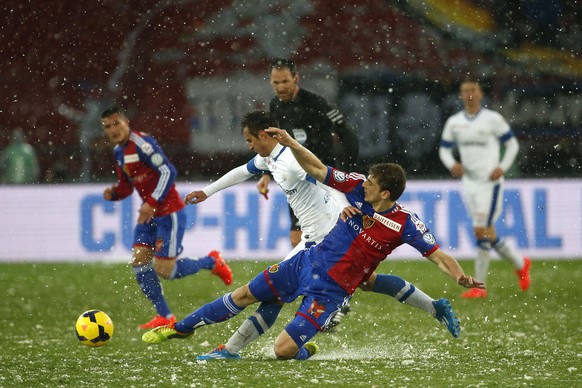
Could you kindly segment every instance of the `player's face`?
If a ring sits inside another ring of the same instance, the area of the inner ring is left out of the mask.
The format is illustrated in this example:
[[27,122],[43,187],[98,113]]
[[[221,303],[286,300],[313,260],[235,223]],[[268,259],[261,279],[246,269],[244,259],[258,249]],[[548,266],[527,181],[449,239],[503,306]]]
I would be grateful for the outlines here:
[[262,157],[266,157],[270,155],[272,148],[270,144],[265,140],[260,138],[261,132],[259,132],[259,137],[252,135],[246,126],[243,130],[243,136],[249,149],[254,151]]
[[480,107],[482,98],[483,96],[482,91],[479,84],[474,82],[464,82],[460,88],[460,97],[462,100],[464,105],[468,108],[476,108]]
[[282,101],[287,102],[293,100],[296,96],[298,92],[298,77],[296,73],[294,77],[288,68],[276,69],[278,68],[273,68],[270,75],[270,82],[272,87],[275,92],[276,96]]
[[121,145],[125,144],[129,138],[129,132],[130,132],[128,120],[123,116],[116,113],[112,115],[104,118],[102,118],[102,126],[106,135],[110,141],[116,144]]
[[381,190],[377,180],[373,175],[369,175],[367,179],[363,184],[364,192],[365,195],[364,200],[370,204],[374,207],[382,201],[386,199],[389,194],[387,190]]

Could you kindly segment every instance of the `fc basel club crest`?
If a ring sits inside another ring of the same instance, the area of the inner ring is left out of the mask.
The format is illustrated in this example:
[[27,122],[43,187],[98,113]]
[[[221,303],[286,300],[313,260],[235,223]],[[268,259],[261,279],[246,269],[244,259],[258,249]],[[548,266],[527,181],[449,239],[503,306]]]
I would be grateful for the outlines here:
[[366,215],[364,215],[363,218],[363,225],[364,229],[368,229],[368,228],[372,227],[375,222],[375,220]]
[[269,273],[275,273],[279,271],[279,264],[275,264],[271,266],[270,266],[268,270]]
[[316,319],[320,317],[321,314],[325,312],[325,305],[321,304],[319,304],[317,300],[314,300],[311,304],[311,305],[307,311],[309,314],[313,315]]

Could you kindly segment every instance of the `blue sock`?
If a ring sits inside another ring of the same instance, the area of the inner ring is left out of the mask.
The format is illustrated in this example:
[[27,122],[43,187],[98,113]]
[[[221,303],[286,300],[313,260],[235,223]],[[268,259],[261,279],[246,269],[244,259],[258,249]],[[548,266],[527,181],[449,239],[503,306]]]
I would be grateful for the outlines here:
[[245,308],[235,305],[230,292],[212,302],[208,303],[200,308],[184,319],[176,323],[175,328],[178,331],[184,333],[191,333],[200,326],[222,322],[231,318],[237,315]]
[[310,356],[310,354],[307,349],[303,346],[302,346],[297,353],[294,358],[298,360],[304,360],[309,358]]
[[137,281],[145,296],[153,303],[158,315],[165,317],[170,317],[172,314],[163,294],[162,288],[158,277],[151,264],[145,264],[147,265],[133,267],[133,271],[135,272]]
[[403,302],[416,290],[414,286],[398,276],[392,275],[382,274],[378,274],[375,281],[374,287],[372,291],[376,293],[380,293],[388,295],[397,299],[398,301]]
[[[271,303],[263,302],[257,309],[255,313],[248,318],[253,324],[260,336],[261,335],[272,326],[275,322],[279,314],[283,307],[283,304],[277,303]],[[260,315],[265,323],[266,327],[263,327],[258,320],[256,315]]]
[[192,274],[197,273],[201,269],[208,269],[210,270],[214,268],[215,262],[210,256],[206,256],[198,259],[182,258],[177,260],[172,274],[169,279],[179,279]]

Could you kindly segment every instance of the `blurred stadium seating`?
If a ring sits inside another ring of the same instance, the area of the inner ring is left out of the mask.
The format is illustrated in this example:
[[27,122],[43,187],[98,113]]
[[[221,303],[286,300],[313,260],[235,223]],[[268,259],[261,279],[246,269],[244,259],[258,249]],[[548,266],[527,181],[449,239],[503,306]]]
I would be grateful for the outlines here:
[[[200,120],[199,102],[187,86],[190,80],[208,80],[209,90],[222,81],[236,79],[254,89],[245,93],[227,88],[223,102],[234,106],[232,115],[219,123],[229,123],[231,138],[216,141],[240,143],[237,121],[241,106],[236,100],[250,100],[243,107],[265,107],[270,88],[265,77],[268,60],[274,56],[289,56],[297,61],[303,77],[333,81],[334,97],[363,135],[368,124],[358,105],[346,106],[356,100],[372,109],[385,109],[386,151],[362,159],[362,164],[388,156],[405,164],[412,177],[438,177],[446,174],[435,158],[437,136],[433,133],[457,106],[454,99],[458,82],[469,72],[482,78],[492,108],[502,110],[523,142],[519,174],[523,176],[580,176],[582,109],[580,38],[580,11],[563,6],[543,30],[543,20],[528,30],[528,1],[519,10],[497,0],[429,1],[407,1],[364,0],[341,3],[330,1],[161,1],[121,2],[110,0],[82,3],[71,1],[23,2],[8,0],[0,5],[4,20],[0,39],[2,88],[0,92],[0,148],[7,146],[12,128],[21,126],[39,152],[44,181],[86,182],[112,179],[112,153],[101,135],[98,112],[113,100],[127,108],[132,127],[155,134],[180,170],[181,179],[206,179],[226,171],[250,157],[242,147],[231,150],[196,149],[197,124]],[[412,158],[402,151],[425,137],[434,144]],[[404,122],[408,131],[433,131],[407,141],[398,135]],[[402,107],[405,100],[410,107],[418,100],[421,120],[413,120],[418,113]],[[371,107],[370,97],[382,102]]]

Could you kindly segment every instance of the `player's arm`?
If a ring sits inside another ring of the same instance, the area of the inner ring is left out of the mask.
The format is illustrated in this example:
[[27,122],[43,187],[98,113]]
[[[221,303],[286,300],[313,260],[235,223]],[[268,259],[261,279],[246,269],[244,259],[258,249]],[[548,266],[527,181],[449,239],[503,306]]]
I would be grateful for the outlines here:
[[245,181],[253,175],[249,170],[248,164],[246,165],[242,165],[233,169],[224,175],[215,182],[207,186],[201,190],[196,190],[185,195],[184,200],[186,204],[196,204],[205,200],[210,196],[220,191]]
[[268,134],[274,134],[274,138],[281,144],[288,147],[292,152],[296,160],[306,173],[317,180],[317,181],[324,182],[328,172],[328,168],[310,151],[301,145],[298,141],[291,137],[287,131],[277,128],[271,127],[265,130]]
[[118,178],[118,182],[112,186],[105,189],[103,193],[103,198],[108,201],[116,201],[121,200],[127,197],[132,194],[133,190],[133,186],[116,163],[116,173]]
[[499,166],[491,173],[490,178],[493,181],[498,179],[505,174],[505,173],[511,166],[514,162],[519,150],[519,144],[517,140],[511,131],[500,137],[500,142],[504,143],[505,150],[504,154]]
[[357,214],[362,214],[362,212],[357,208],[351,205],[351,204],[344,193],[325,184],[318,181],[316,181],[316,185],[321,188],[328,192],[329,194],[339,206],[342,210],[340,215],[342,220],[344,221],[348,218],[350,218]]
[[146,141],[137,148],[137,153],[141,161],[158,174],[156,185],[150,197],[147,202],[154,210],[159,207],[173,186],[177,175],[177,170],[165,154],[160,146],[154,138],[149,136],[142,138]]
[[478,281],[472,277],[465,274],[463,270],[455,259],[441,250],[438,249],[426,257],[431,261],[437,265],[441,271],[448,275],[460,285],[467,288],[479,288],[484,289],[485,287],[484,283]]
[[452,137],[451,130],[448,120],[444,128],[440,143],[439,150],[439,157],[441,161],[444,165],[451,173],[452,177],[459,177],[463,175],[464,171],[461,163],[460,163],[454,158],[453,151],[455,143]]
[[263,174],[257,183],[257,188],[260,194],[263,195],[268,201],[268,195],[269,191],[268,186],[271,180],[271,178],[269,174]]

